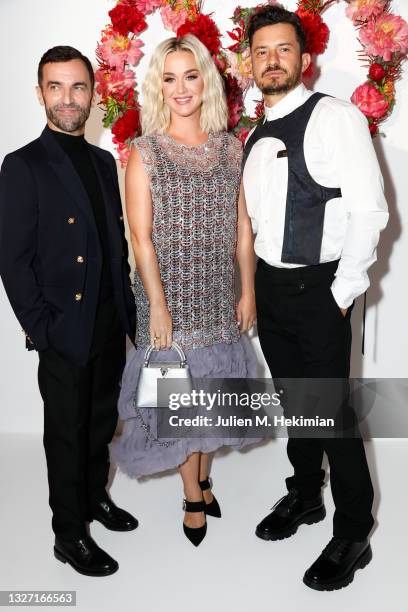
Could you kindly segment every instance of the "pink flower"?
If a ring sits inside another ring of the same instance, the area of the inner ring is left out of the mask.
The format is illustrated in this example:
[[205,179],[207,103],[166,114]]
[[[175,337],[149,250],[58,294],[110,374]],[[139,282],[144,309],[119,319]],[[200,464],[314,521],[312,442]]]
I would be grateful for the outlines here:
[[113,34],[105,38],[97,47],[97,54],[101,61],[102,61],[110,67],[119,70],[123,70],[126,62],[131,65],[135,66],[140,60],[143,54],[140,48],[144,43],[139,39],[131,39],[125,36],[118,34]]
[[136,0],[135,4],[138,10],[145,14],[149,14],[153,12],[162,4],[162,0]]
[[139,62],[143,56],[143,52],[140,50],[144,43],[139,39],[133,39],[130,44],[128,50],[127,61],[129,65],[136,66]]
[[229,67],[227,68],[226,72],[236,78],[242,90],[246,90],[253,82],[250,52],[249,47],[241,55],[240,53],[228,52]]
[[350,99],[360,110],[365,116],[377,119],[382,118],[386,113],[389,107],[389,103],[388,102],[376,87],[368,82],[367,82],[357,88]]
[[165,28],[174,32],[176,32],[180,26],[184,24],[188,18],[188,11],[184,8],[180,7],[179,10],[174,10],[168,5],[161,7],[160,11],[163,23]]
[[132,70],[120,71],[116,70],[108,71],[101,69],[96,71],[95,78],[97,85],[96,91],[104,100],[110,95],[116,96],[124,94],[127,90],[132,89],[136,86],[135,76]]
[[405,55],[408,49],[408,24],[401,17],[390,14],[384,14],[375,20],[371,21],[360,30],[360,40],[364,47],[367,54],[382,58],[387,62],[392,60],[393,53]]
[[388,0],[351,0],[351,1],[346,9],[346,14],[355,24],[366,21],[381,14],[385,10]]
[[129,157],[130,155],[131,147],[126,143],[118,143],[116,147],[121,165],[122,168],[125,168],[128,162]]

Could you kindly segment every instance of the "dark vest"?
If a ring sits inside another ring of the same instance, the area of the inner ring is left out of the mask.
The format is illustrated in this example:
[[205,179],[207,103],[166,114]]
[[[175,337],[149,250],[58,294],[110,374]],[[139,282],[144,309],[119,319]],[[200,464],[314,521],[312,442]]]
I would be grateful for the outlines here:
[[[310,175],[306,164],[304,150],[304,140],[306,129],[313,111],[318,101],[326,95],[316,92],[303,104],[285,117],[258,125],[248,140],[244,149],[243,168],[254,144],[262,138],[271,137],[282,140],[287,150],[281,153],[288,158],[288,182],[284,234],[281,261],[287,263],[310,265],[319,264],[323,231],[325,208],[327,201],[333,198],[341,197],[341,188],[331,188],[320,185]],[[273,207],[273,194],[271,194],[271,204]]]

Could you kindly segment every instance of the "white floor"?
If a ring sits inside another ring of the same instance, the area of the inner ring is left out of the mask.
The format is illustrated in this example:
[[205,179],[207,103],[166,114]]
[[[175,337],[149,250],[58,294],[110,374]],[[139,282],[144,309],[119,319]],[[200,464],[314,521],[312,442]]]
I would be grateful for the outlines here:
[[384,440],[367,443],[367,450],[376,490],[376,510],[378,521],[372,539],[374,559],[366,569],[357,573],[353,585],[338,592],[317,593],[302,584],[303,573],[330,539],[333,505],[329,487],[325,487],[326,521],[313,526],[302,526],[294,537],[280,542],[264,542],[254,536],[255,526],[277,499],[284,494],[283,479],[289,469],[285,451],[285,440],[273,441],[247,452],[226,454],[215,458],[212,471],[215,492],[224,513],[221,520],[209,517],[207,537],[196,550],[182,533],[181,487],[178,475],[169,475],[140,483],[116,473],[111,490],[113,500],[139,517],[140,527],[132,533],[110,533],[97,523],[91,525],[92,536],[120,563],[119,573],[107,578],[90,578],[82,576],[53,558],[44,453],[40,435],[4,435],[0,436],[1,493],[0,518],[0,590],[75,590],[77,594],[77,609],[81,611],[106,610],[156,612],[205,612],[261,610],[273,610],[326,612],[379,611],[408,612],[406,586],[408,569],[406,554],[406,511],[408,498],[405,474],[408,456],[408,440]]

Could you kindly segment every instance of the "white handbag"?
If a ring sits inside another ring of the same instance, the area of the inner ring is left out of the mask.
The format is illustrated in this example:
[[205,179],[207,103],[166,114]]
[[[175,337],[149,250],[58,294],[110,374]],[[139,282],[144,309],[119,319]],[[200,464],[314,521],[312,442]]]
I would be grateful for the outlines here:
[[158,399],[157,395],[158,389],[158,381],[169,379],[183,379],[180,383],[180,392],[185,393],[191,391],[193,387],[189,366],[187,364],[185,353],[179,345],[173,341],[171,348],[177,352],[180,358],[180,361],[170,361],[150,362],[150,357],[155,349],[151,346],[147,347],[144,357],[144,364],[140,371],[134,401],[135,408],[153,408],[158,407]]

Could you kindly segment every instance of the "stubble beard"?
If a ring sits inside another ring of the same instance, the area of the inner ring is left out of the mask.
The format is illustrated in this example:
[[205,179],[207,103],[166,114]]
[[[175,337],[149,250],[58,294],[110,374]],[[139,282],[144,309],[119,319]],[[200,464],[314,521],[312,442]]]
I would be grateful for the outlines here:
[[[58,128],[62,131],[70,133],[81,129],[85,124],[90,114],[91,106],[83,107],[76,105],[57,105],[53,107],[45,107],[47,118]],[[57,112],[62,108],[73,109],[79,111],[77,114],[71,117],[61,117]]]
[[[272,83],[264,86],[260,86],[261,92],[265,95],[271,96],[289,92],[295,88],[301,81],[302,71],[302,67],[299,63],[299,66],[295,69],[293,73],[287,75],[286,79],[282,82],[280,82],[278,77],[272,78]],[[277,69],[284,70],[280,66],[272,69]]]

